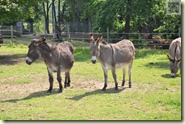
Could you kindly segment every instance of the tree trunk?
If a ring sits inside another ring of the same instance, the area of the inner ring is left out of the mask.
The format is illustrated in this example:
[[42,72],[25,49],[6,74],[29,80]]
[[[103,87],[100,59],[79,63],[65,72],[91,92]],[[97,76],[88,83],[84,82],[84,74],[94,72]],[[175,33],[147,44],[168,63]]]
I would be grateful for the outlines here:
[[65,0],[62,7],[62,11],[60,15],[61,21],[62,22],[64,22],[63,17],[64,17],[64,13],[66,8],[66,4]]
[[52,0],[52,12],[54,20],[54,25],[57,25],[56,13],[55,6],[55,0]]
[[125,20],[126,24],[125,22],[125,27],[126,39],[129,39],[130,28],[130,24],[131,12],[131,0],[127,0],[127,5],[126,16]]
[[53,26],[53,39],[58,39],[57,36],[56,32],[57,22],[56,17],[55,4],[55,0],[52,0],[52,20],[53,18],[52,22],[53,20],[52,26],[53,24],[52,28]]
[[45,23],[45,32],[46,34],[50,33],[49,28],[49,11],[51,4],[49,6],[49,1],[46,2],[46,7],[44,2],[42,3],[44,15]]
[[47,15],[45,19],[45,30],[46,32],[44,33],[49,34],[50,33],[49,28],[49,15]]
[[58,0],[58,24],[56,30],[57,35],[58,39],[61,39],[61,28],[60,30],[61,24],[61,12],[60,8],[61,2],[62,1]]
[[[148,39],[152,39],[153,35],[152,32],[153,34],[153,25],[152,24],[148,26],[148,31],[146,31],[150,33],[150,36],[149,34]],[[151,18],[150,17],[148,23],[149,25],[152,21],[153,23],[153,19]]]
[[29,24],[30,22],[30,33],[33,33],[34,32],[33,27],[33,20],[30,20]]
[[60,5],[61,1],[59,0],[58,1],[58,25],[60,28],[61,22],[61,12],[60,7],[61,3]]

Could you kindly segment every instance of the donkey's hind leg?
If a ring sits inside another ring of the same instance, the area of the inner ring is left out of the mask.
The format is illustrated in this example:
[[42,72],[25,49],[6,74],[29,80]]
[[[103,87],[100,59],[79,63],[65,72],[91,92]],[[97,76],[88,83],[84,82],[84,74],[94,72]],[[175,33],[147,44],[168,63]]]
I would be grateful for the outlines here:
[[70,76],[70,72],[68,72],[68,81],[67,86],[70,87],[70,83],[71,81]]
[[58,67],[57,72],[57,80],[59,84],[59,93],[63,91],[62,82],[61,84],[62,81],[60,69],[60,67]]
[[128,66],[128,70],[129,80],[129,88],[133,87],[132,86],[131,80],[131,76],[132,70],[131,72],[133,61],[131,61]]
[[70,87],[70,81],[71,83],[70,77],[70,73],[69,72],[65,72],[65,78],[64,87],[67,88],[65,87]]
[[127,68],[123,67],[123,75],[122,86],[126,85],[125,84],[125,80],[126,82],[125,77],[126,73],[126,69]]
[[65,77],[64,88],[68,87],[67,86],[68,80],[68,75],[66,71],[65,73]]
[[50,85],[48,90],[47,93],[51,93],[53,88],[53,80],[54,82],[52,71],[51,72],[49,68],[48,67],[48,71],[49,81]]

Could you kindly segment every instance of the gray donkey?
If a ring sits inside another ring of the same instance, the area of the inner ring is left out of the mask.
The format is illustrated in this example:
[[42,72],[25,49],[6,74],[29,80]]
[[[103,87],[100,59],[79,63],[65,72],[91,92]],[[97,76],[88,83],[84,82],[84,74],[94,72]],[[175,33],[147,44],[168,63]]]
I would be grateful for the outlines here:
[[92,63],[96,64],[96,61],[97,57],[102,66],[104,73],[104,86],[102,90],[103,91],[105,91],[107,86],[108,72],[109,69],[111,69],[112,73],[115,83],[115,90],[118,90],[118,85],[116,75],[116,68],[124,69],[123,70],[123,75],[122,86],[124,86],[125,82],[126,66],[128,66],[129,82],[129,88],[131,88],[131,71],[134,58],[135,54],[135,48],[132,42],[128,40],[125,39],[119,42],[114,44],[110,44],[104,41],[103,42],[103,38],[100,34],[100,37],[96,40],[94,40],[94,38],[92,34],[90,34],[90,51]]
[[170,63],[171,77],[175,77],[179,67],[180,65],[180,74],[181,72],[181,37],[174,39],[171,43],[169,49],[169,55],[167,55],[168,59],[169,59],[171,64]]
[[45,63],[47,66],[48,73],[49,77],[50,86],[47,92],[50,93],[52,92],[53,86],[53,72],[57,72],[57,78],[59,85],[59,92],[63,92],[63,88],[62,83],[61,85],[62,80],[61,76],[61,72],[65,72],[65,86],[63,87],[66,87],[70,86],[70,71],[73,65],[74,61],[74,50],[72,44],[68,42],[64,42],[60,43],[57,45],[47,43],[45,38],[41,38],[39,39],[33,39],[31,43],[28,47],[29,47],[28,53],[26,59],[26,63],[30,65],[33,62],[37,59],[39,58],[43,58]]

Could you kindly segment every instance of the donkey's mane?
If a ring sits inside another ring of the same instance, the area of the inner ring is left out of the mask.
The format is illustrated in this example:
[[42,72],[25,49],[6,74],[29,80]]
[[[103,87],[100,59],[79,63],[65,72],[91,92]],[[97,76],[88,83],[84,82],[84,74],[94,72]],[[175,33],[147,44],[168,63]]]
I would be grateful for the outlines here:
[[107,45],[108,43],[104,40],[103,39],[102,44]]

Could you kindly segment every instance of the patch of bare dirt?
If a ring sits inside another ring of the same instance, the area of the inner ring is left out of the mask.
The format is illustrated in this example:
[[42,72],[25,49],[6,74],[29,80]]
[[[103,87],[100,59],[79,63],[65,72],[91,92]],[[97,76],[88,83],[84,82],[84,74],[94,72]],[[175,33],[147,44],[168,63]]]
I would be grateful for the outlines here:
[[79,82],[71,83],[71,88],[74,89],[81,89],[90,90],[101,89],[103,86],[103,82],[97,81],[86,81],[88,82],[81,81],[83,82]]
[[[42,91],[43,93],[44,91],[45,94],[49,87],[49,83],[48,79],[44,79],[46,80],[42,80],[42,82],[38,82],[28,83],[17,84],[11,83],[0,86],[1,96],[0,94],[0,99],[9,99],[14,96],[7,96],[5,95],[11,94],[16,95],[20,97],[26,96],[32,93],[34,93],[38,92],[38,93]],[[86,81],[88,82],[83,81],[81,82],[71,82],[71,86],[68,88],[66,89],[83,89],[89,91],[97,90],[100,89],[100,91],[103,87],[104,83],[99,81]],[[53,89],[56,90],[58,90],[59,86],[57,81],[54,81],[53,85]],[[112,88],[110,89],[114,89],[114,83],[108,83],[108,85],[107,89]],[[5,94],[4,97],[2,94]],[[66,90],[65,88],[64,90]],[[64,86],[64,83],[63,84]]]
[[[45,80],[46,81],[38,82],[31,83],[15,84],[11,83],[0,86],[0,91],[3,92],[13,93],[17,93],[21,95],[21,94],[25,94],[33,92],[42,91],[44,90],[47,91],[49,87],[49,81]],[[90,90],[101,89],[103,87],[103,83],[101,82],[93,81],[90,81],[86,82],[71,82],[71,86],[68,88],[73,89],[81,89]],[[58,83],[57,81],[54,81],[53,86],[54,89],[58,89],[59,88]],[[64,86],[64,83],[63,84]]]

